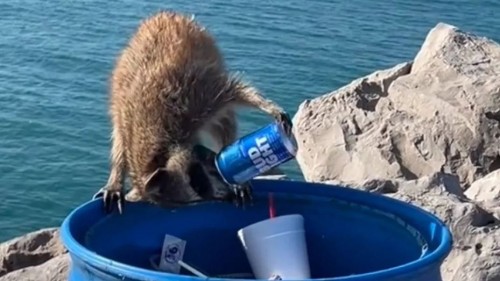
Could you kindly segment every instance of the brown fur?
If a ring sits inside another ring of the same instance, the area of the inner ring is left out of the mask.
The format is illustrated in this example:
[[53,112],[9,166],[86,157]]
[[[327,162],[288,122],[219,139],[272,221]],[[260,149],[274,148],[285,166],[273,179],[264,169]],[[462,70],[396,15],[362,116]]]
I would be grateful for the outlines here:
[[162,11],[144,20],[117,60],[111,79],[109,111],[113,127],[112,131],[111,166],[108,181],[105,187],[105,202],[111,195],[122,196],[124,181],[127,172],[131,180],[132,190],[139,199],[157,203],[187,202],[202,199],[190,182],[190,168],[196,160],[192,153],[193,145],[200,142],[199,135],[201,131],[209,132],[220,148],[235,141],[237,128],[236,118],[234,112],[236,106],[240,105],[258,108],[271,115],[282,122],[286,122],[283,110],[271,101],[264,99],[256,89],[231,76],[227,73],[224,61],[215,41],[207,31],[190,18],[173,12]]

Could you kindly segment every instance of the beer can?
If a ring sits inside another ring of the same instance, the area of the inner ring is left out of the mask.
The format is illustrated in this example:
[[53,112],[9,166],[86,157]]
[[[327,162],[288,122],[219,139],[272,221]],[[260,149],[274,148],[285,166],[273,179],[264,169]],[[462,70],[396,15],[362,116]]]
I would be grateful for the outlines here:
[[218,154],[216,158],[215,164],[220,174],[228,184],[241,184],[278,166],[288,161],[296,156],[297,146],[296,141],[293,136],[287,136],[282,126],[278,122],[274,122],[241,138],[232,144],[223,148]]

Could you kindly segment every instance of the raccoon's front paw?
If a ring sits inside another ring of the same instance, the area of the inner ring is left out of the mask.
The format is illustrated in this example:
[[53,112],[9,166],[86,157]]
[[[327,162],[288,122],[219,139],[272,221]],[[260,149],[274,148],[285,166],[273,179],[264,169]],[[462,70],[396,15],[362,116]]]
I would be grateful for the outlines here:
[[250,183],[251,182],[248,182],[241,185],[234,185],[233,188],[233,202],[237,207],[244,206],[247,202],[251,202],[253,200],[252,193],[252,187]]
[[119,214],[123,214],[123,207],[125,199],[125,195],[122,188],[119,186],[106,186],[100,189],[100,191],[94,195],[94,199],[102,196],[104,207],[106,213],[111,213],[115,204],[117,205],[118,210]]
[[288,114],[289,113],[283,112],[281,112],[277,118],[277,120],[283,128],[287,136],[291,136],[292,132],[292,129],[293,125],[291,119]]

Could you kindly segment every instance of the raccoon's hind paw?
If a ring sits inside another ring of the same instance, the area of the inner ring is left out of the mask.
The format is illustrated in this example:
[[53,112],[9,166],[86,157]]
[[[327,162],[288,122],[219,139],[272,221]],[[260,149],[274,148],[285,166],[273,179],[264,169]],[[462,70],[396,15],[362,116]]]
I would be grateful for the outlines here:
[[118,188],[110,186],[106,186],[100,189],[100,191],[94,195],[94,198],[102,197],[105,211],[107,213],[111,213],[116,203],[118,210],[119,214],[123,214],[123,207],[125,199],[125,195],[122,189],[123,188]]

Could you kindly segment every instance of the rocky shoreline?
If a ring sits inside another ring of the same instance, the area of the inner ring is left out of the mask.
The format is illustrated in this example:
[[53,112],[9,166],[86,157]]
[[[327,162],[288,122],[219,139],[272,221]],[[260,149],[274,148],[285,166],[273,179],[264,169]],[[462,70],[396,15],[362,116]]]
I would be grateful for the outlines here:
[[[500,279],[500,127],[500,45],[494,41],[461,31],[455,27],[440,23],[431,30],[414,60],[362,77],[335,91],[303,102],[294,118],[295,132],[299,146],[297,160],[307,181],[348,185],[352,187],[382,194],[419,206],[441,218],[453,231],[454,247],[441,269],[444,281],[466,281],[470,280],[493,281]],[[69,258],[59,239],[57,228],[47,228],[0,244],[0,280],[66,280]]]

